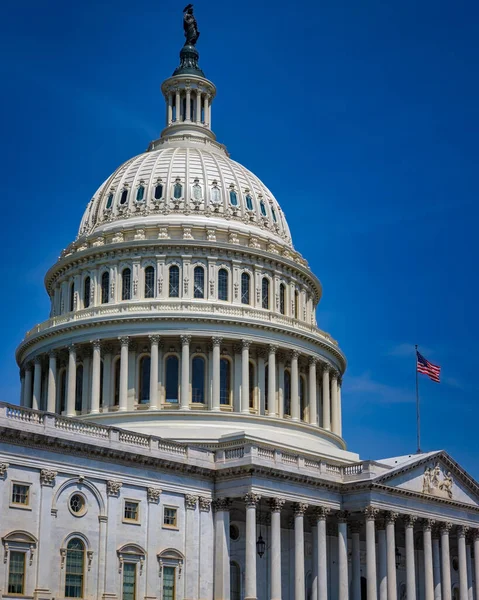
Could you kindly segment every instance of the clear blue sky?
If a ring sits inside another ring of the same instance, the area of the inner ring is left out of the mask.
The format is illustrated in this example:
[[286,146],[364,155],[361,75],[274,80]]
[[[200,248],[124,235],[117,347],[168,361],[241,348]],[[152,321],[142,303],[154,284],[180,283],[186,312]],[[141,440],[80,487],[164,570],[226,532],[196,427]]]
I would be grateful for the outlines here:
[[[213,126],[219,140],[227,144],[233,158],[246,165],[269,185],[286,213],[296,245],[323,283],[324,293],[319,312],[319,325],[338,339],[349,360],[343,395],[344,432],[350,448],[369,459],[415,452],[415,386],[413,344],[418,343],[426,357],[444,367],[440,386],[421,377],[424,450],[444,448],[478,479],[478,410],[477,231],[479,102],[477,26],[479,10],[476,2],[353,0],[232,2],[201,0],[196,3],[202,68],[219,89],[213,110]],[[42,276],[75,235],[85,206],[100,183],[122,162],[145,149],[163,127],[164,107],[158,86],[175,69],[182,41],[182,10],[186,0],[85,1],[75,4],[57,0],[5,0],[0,25],[2,100],[2,258],[0,400],[17,402],[19,381],[13,353],[25,330],[48,317],[49,309]]]

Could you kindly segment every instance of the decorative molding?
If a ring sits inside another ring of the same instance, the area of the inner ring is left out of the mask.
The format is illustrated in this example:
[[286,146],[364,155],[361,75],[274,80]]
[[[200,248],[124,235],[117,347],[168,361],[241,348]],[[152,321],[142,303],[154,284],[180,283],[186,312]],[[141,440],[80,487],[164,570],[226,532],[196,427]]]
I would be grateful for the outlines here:
[[0,477],[5,479],[9,465],[9,463],[0,463]]
[[58,473],[57,471],[45,469],[40,470],[40,482],[42,486],[54,487],[55,483],[55,479]]
[[198,496],[193,495],[189,494],[185,494],[185,505],[187,510],[196,510],[196,508],[198,504]]
[[244,496],[244,500],[247,508],[256,507],[261,498],[261,496],[257,494],[250,492]]
[[213,499],[212,505],[215,512],[225,511],[229,511],[232,505],[232,500],[229,498],[218,498],[214,500]]
[[326,521],[327,517],[329,516],[331,511],[330,509],[326,507],[318,506],[313,509],[313,514],[316,520],[319,521]]
[[399,513],[391,511],[387,511],[389,512],[386,512],[385,517],[387,524],[395,523],[399,516]]
[[293,512],[295,517],[304,516],[305,513],[308,508],[309,505],[306,503],[294,503],[293,506]]
[[121,481],[115,480],[108,480],[107,483],[107,495],[109,496],[118,497],[119,495],[120,490],[122,486],[123,485]]
[[414,528],[415,524],[418,519],[418,517],[414,515],[405,515],[404,519],[406,528]]
[[160,488],[156,488],[150,487],[147,490],[147,498],[148,502],[154,504],[158,504],[159,502],[162,491]]
[[271,512],[280,512],[283,508],[286,501],[284,498],[270,498],[268,502]]
[[364,510],[365,517],[367,521],[373,521],[376,519],[380,512],[376,507],[371,506],[367,506]]
[[199,503],[200,511],[203,512],[210,512],[211,508],[212,500],[209,498],[204,497],[200,496],[199,499]]
[[423,519],[422,522],[423,531],[425,532],[428,531],[428,532],[432,531],[432,529],[436,522],[434,519]]

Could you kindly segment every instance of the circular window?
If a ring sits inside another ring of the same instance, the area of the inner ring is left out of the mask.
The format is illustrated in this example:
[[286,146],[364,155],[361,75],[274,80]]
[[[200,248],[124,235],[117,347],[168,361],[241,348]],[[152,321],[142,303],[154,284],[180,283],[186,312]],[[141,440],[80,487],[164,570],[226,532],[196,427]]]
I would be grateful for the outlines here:
[[86,511],[86,501],[83,495],[76,493],[70,497],[69,504],[70,511],[76,516],[82,516]]
[[233,541],[237,541],[239,538],[239,529],[236,524],[231,524],[230,527],[230,539]]
[[457,557],[453,557],[452,562],[452,564],[454,571],[458,571],[458,559]]

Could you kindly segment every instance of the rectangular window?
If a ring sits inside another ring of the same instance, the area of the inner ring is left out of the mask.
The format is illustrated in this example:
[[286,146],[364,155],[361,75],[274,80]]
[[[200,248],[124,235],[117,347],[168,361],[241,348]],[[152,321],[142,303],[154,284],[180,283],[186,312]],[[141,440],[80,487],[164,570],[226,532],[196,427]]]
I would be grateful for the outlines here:
[[175,572],[175,567],[163,567],[163,600],[176,600]]
[[139,517],[139,502],[131,501],[125,501],[124,510],[124,519],[131,521],[138,521]]
[[23,595],[24,593],[25,558],[25,553],[21,552],[11,551],[10,556],[8,582],[8,594],[14,594]]
[[127,563],[129,562],[123,564],[123,585],[122,600],[135,600],[136,596],[136,563]]
[[29,492],[30,486],[25,484],[18,484],[14,483],[12,486],[12,495],[11,500],[12,504],[15,504],[27,506],[29,505]]
[[177,527],[177,510],[176,508],[168,507],[164,507],[164,525],[168,527]]

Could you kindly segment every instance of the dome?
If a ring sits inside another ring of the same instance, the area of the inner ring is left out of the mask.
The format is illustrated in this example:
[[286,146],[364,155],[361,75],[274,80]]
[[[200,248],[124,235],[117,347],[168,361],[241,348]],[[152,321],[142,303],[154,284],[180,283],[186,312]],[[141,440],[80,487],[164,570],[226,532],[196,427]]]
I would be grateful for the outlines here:
[[148,151],[129,160],[119,167],[100,187],[89,204],[82,220],[79,233],[79,237],[109,232],[129,226],[141,225],[145,227],[177,224],[209,227],[227,224],[228,229],[245,233],[252,232],[286,246],[292,246],[289,228],[281,208],[268,188],[250,171],[230,158],[225,149],[214,141],[184,135],[180,139],[172,138],[154,143]]

